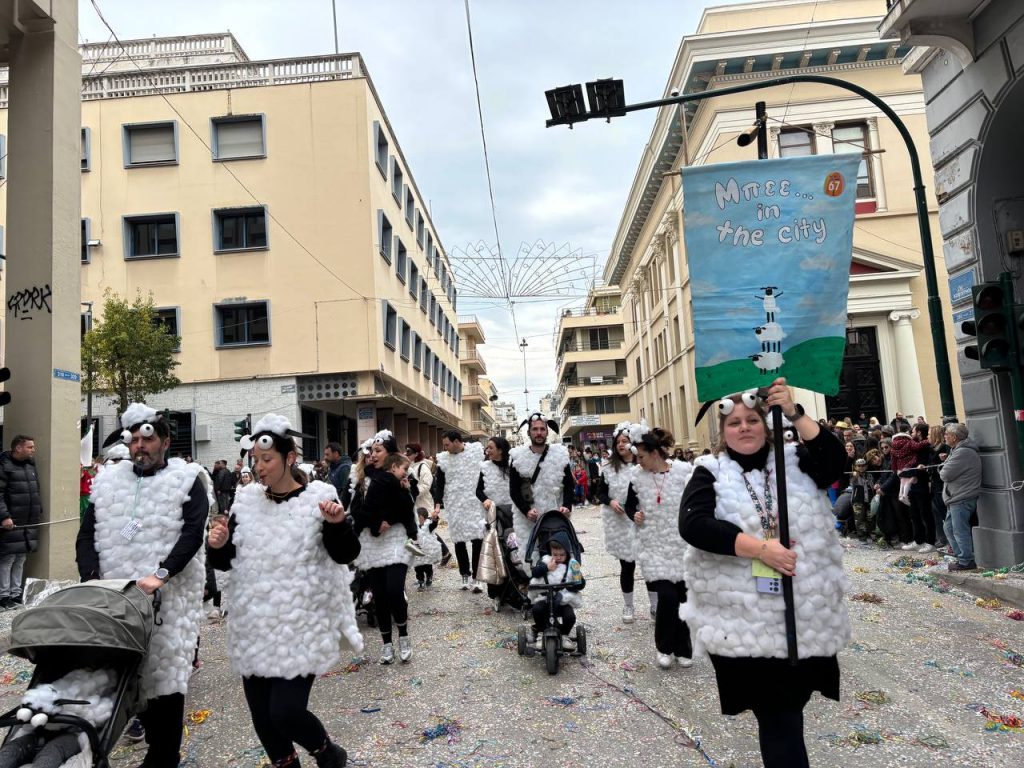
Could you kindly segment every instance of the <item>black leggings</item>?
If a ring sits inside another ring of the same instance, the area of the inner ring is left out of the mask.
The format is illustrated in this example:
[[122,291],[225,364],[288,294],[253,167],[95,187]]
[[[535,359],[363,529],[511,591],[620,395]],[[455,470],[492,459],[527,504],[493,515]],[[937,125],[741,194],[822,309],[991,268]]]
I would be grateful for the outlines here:
[[148,747],[145,763],[147,767],[162,768],[176,768],[180,762],[179,752],[183,735],[183,724],[185,708],[185,694],[174,693],[158,697],[148,700],[146,710],[137,716],[145,729],[145,737]]
[[929,544],[934,545],[936,536],[934,515],[932,511],[932,498],[930,493],[911,492],[909,496],[910,504],[910,517],[914,541],[919,544]]
[[689,629],[686,623],[679,618],[679,605],[686,602],[687,594],[685,581],[673,582],[666,580],[658,580],[649,584],[658,595],[658,601],[655,619],[655,644],[658,652],[688,658],[692,658],[692,648]]
[[390,644],[392,632],[392,617],[398,626],[400,636],[405,636],[407,632],[408,606],[405,595],[405,588],[408,566],[402,562],[381,567],[370,569],[366,572],[367,582],[373,594],[377,619],[383,642]]
[[426,580],[432,580],[433,576],[433,564],[427,564],[425,565],[417,565],[414,569],[415,575],[418,582],[422,583]]
[[460,573],[463,576],[475,577],[479,561],[482,544],[482,539],[474,539],[472,542],[472,571],[470,571],[470,561],[465,542],[456,542],[454,546]]
[[809,760],[804,742],[802,710],[780,709],[774,707],[753,709],[758,723],[760,747],[764,768],[809,768]]
[[255,731],[271,762],[289,757],[294,751],[293,741],[311,753],[322,748],[328,738],[325,728],[316,716],[308,711],[309,696],[315,677],[311,675],[289,679],[257,677],[243,677],[243,688]]
[[619,561],[621,567],[619,581],[620,579],[620,588],[623,593],[628,594],[634,592],[634,586],[636,563],[632,561],[620,560]]

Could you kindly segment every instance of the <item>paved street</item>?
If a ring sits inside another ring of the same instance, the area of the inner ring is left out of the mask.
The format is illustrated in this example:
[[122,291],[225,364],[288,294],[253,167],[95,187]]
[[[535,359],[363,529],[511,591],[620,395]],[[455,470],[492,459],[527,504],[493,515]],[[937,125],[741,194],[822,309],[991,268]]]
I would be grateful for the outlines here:
[[[598,509],[589,507],[575,515],[585,545],[586,601],[580,616],[590,632],[590,662],[568,661],[556,677],[547,676],[541,658],[519,658],[514,648],[515,616],[507,611],[492,616],[487,598],[458,591],[458,571],[445,569],[426,594],[410,593],[415,656],[410,664],[378,667],[379,634],[366,631],[368,663],[338,668],[314,686],[313,707],[358,766],[630,766],[760,766],[753,716],[721,717],[710,663],[703,659],[690,670],[661,671],[654,665],[652,627],[643,590],[637,594],[639,620],[632,626],[621,626],[616,563],[603,553]],[[910,576],[889,565],[898,555],[854,545],[845,556],[855,593],[877,596],[882,602],[849,601],[855,640],[842,654],[843,700],[839,704],[816,697],[807,710],[807,738],[813,766],[1009,766],[1024,765],[1024,730],[995,730],[980,708],[996,715],[1024,716],[1024,624],[1006,617],[1007,607],[986,609],[962,592],[929,581],[924,569],[910,569]],[[231,674],[225,658],[225,626],[219,623],[203,631],[203,668],[193,679],[187,710],[197,723],[190,726],[183,768],[255,768],[266,763],[250,726],[238,679]],[[24,686],[26,663],[5,657],[0,672],[0,705],[11,706]],[[114,768],[133,768],[140,760],[134,746],[122,742],[115,751]]]

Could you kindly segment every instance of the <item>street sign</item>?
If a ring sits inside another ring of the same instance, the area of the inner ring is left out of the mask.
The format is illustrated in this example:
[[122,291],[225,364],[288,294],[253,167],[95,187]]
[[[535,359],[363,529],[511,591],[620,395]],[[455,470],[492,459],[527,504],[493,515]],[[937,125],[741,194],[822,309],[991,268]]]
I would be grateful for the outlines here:
[[56,368],[52,370],[54,379],[76,382],[81,382],[81,375],[76,372]]
[[957,305],[971,301],[972,297],[971,289],[974,284],[974,271],[970,269],[965,272],[949,278],[949,286],[951,305]]

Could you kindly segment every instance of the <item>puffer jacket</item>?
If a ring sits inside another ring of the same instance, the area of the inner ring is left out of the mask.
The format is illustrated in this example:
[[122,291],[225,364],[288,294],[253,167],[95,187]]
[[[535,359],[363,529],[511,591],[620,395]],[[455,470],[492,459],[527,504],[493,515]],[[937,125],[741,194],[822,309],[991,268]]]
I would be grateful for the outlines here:
[[28,528],[24,526],[37,524],[42,521],[42,505],[35,462],[31,459],[20,461],[14,459],[10,452],[6,451],[0,454],[0,521],[9,517],[15,522],[15,528],[8,530],[0,527],[0,555],[19,554],[35,551],[38,545],[38,527]]

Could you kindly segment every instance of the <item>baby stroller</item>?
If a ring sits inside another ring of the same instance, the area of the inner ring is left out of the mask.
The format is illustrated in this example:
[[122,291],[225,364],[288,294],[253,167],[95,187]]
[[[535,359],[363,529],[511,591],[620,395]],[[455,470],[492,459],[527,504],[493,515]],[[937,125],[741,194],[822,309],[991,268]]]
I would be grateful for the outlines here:
[[[99,729],[82,717],[63,713],[49,715],[48,722],[72,732],[84,734],[92,751],[92,768],[109,768],[109,753],[118,740],[128,720],[141,709],[140,669],[148,651],[152,630],[159,611],[159,593],[150,598],[132,582],[108,580],[83,583],[56,592],[15,618],[12,625],[10,653],[30,661],[35,665],[29,688],[51,683],[77,669],[111,669],[117,674],[112,715]],[[28,726],[18,716],[19,706],[0,716],[0,728],[9,728],[2,744],[6,745]]]
[[[540,648],[545,658],[548,674],[557,674],[561,657],[566,654],[578,657],[587,655],[587,630],[582,623],[577,622],[574,628],[565,636],[574,647],[573,651],[563,648],[563,636],[554,620],[555,596],[559,591],[567,589],[582,590],[586,580],[578,583],[547,584],[541,585],[528,584],[527,588],[530,593],[546,592],[549,620],[539,639]],[[537,521],[523,555],[528,569],[540,563],[543,555],[549,553],[549,543],[556,533],[563,532],[570,543],[568,557],[582,564],[583,547],[569,518],[558,511],[550,511],[542,514]],[[530,624],[521,624],[518,630],[518,655],[533,656],[539,649],[529,642]],[[523,607],[524,618],[530,618],[532,607],[528,599]]]
[[348,566],[354,570],[354,576],[350,587],[354,602],[357,621],[361,615],[369,627],[375,627],[377,623],[376,613],[374,604],[373,595],[366,581],[366,575],[364,571],[357,569],[353,566]]

